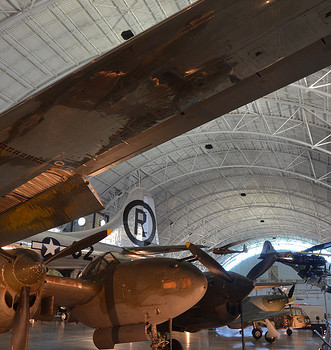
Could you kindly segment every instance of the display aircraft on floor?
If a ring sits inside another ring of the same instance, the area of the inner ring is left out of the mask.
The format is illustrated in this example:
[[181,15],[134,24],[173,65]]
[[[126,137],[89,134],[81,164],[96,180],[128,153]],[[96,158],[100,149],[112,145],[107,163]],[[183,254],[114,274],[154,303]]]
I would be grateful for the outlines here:
[[[123,248],[116,247],[118,252],[107,252],[90,262],[78,278],[66,278],[46,275],[47,264],[78,252],[93,245],[113,233],[108,226],[106,230],[96,229],[90,235],[49,257],[44,259],[31,249],[19,248],[8,250],[0,249],[0,268],[2,272],[0,279],[0,334],[12,330],[10,350],[27,350],[29,319],[42,320],[52,320],[59,306],[69,309],[71,319],[96,329],[93,338],[94,344],[100,349],[112,349],[117,342],[133,342],[152,339],[152,349],[164,349],[169,342],[166,333],[161,334],[156,330],[157,325],[177,316],[197,303],[206,292],[207,282],[202,272],[191,263],[168,258],[149,258],[132,260],[125,255],[135,254]],[[155,222],[152,218],[153,214],[148,202],[149,196],[143,196],[143,200],[135,200],[135,207],[130,206],[131,200],[124,208],[124,223],[130,227],[130,221],[136,217],[137,210],[141,215],[140,220],[141,226],[133,237],[140,242],[139,251],[151,252],[150,246],[144,246],[147,240],[153,241],[155,230]],[[173,250],[167,247],[163,248],[158,246],[154,248],[162,252]],[[130,209],[125,217],[125,212],[127,208],[135,209],[132,214]],[[143,195],[142,189],[138,189]]]
[[[230,271],[226,271],[220,264],[204,251],[193,244],[188,243],[188,248],[194,257],[210,271],[205,274],[208,284],[207,291],[203,298],[194,306],[172,320],[172,330],[182,332],[186,331],[191,332],[197,332],[204,329],[215,328],[228,325],[238,319],[241,314],[241,306],[243,301],[255,287],[254,281],[271,267],[276,260],[276,255],[270,256],[253,267],[249,272],[246,277]],[[169,331],[169,323],[164,323],[157,327],[162,331]],[[280,284],[276,283],[272,286],[279,286]],[[265,287],[272,287],[269,283]],[[193,259],[189,257],[184,259],[189,260]],[[262,284],[257,288],[263,288]]]
[[277,254],[277,259],[276,261],[286,265],[292,267],[305,282],[316,286],[325,292],[331,293],[331,287],[327,285],[325,279],[331,275],[330,270],[326,268],[327,263],[326,259],[318,253],[316,255],[314,252],[329,248],[331,246],[331,242],[317,245],[309,248],[302,252],[294,252],[290,251],[282,252],[277,252],[270,241],[265,241],[263,247],[260,257],[261,260]]
[[101,209],[102,204],[84,176],[92,176],[142,152],[301,78],[317,71],[331,64],[330,1],[326,0],[275,1],[255,0],[249,1],[201,0],[106,54],[0,115],[0,245],[9,244]]
[[279,317],[290,314],[290,310],[284,310],[284,308],[292,303],[297,299],[293,296],[295,285],[293,285],[287,296],[285,293],[277,294],[254,296],[248,297],[243,301],[242,310],[242,322],[240,321],[236,320],[228,325],[229,328],[240,329],[242,328],[242,323],[245,328],[253,324],[252,334],[255,339],[261,339],[263,332],[260,326],[267,327],[268,330],[265,334],[265,339],[269,342],[274,342],[279,335],[272,321],[273,318]]

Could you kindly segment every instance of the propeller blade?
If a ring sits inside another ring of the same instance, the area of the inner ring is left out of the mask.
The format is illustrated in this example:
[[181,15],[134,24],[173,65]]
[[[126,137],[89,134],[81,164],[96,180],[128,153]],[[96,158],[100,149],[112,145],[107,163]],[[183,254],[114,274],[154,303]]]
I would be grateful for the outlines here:
[[46,265],[52,261],[65,257],[72,254],[76,252],[87,248],[97,243],[101,240],[108,236],[111,232],[110,228],[109,230],[104,230],[96,233],[81,240],[77,242],[75,242],[71,245],[49,258],[44,261]]
[[30,287],[24,287],[21,289],[21,293],[17,307],[15,315],[12,329],[10,350],[27,350],[28,343],[29,329],[29,320],[30,316],[29,305],[29,295]]
[[208,254],[202,250],[192,243],[188,242],[187,241],[186,245],[190,252],[198,259],[200,263],[206,267],[209,271],[217,275],[218,275],[227,281],[231,282],[234,280],[233,279],[223,267],[214,259]]
[[275,254],[271,254],[273,255],[269,255],[256,265],[250,270],[246,277],[252,280],[254,280],[261,276],[264,273],[275,263],[277,259],[277,255]]
[[293,296],[295,288],[295,283],[290,289],[288,295],[288,299],[291,299]]

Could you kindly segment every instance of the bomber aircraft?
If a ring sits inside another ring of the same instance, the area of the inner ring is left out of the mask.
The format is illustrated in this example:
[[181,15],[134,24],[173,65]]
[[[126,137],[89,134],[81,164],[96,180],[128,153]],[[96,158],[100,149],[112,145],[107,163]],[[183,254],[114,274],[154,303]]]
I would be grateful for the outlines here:
[[329,16],[331,9],[329,0],[272,1],[258,0],[247,1],[201,0],[93,61],[42,91],[37,93],[0,115],[0,245],[6,245],[102,209],[102,204],[85,176],[92,176],[161,143],[327,66],[331,63],[330,50],[331,42]]
[[331,246],[331,242],[317,245],[309,248],[302,252],[293,252],[289,251],[283,252],[277,252],[270,241],[265,241],[263,247],[260,257],[260,259],[265,259],[271,256],[277,255],[277,259],[276,261],[286,265],[292,267],[305,282],[319,287],[323,292],[331,293],[331,286],[328,286],[325,280],[328,276],[331,276],[330,271],[326,267],[327,262],[325,258],[318,253],[316,254],[313,252],[328,248]]
[[[159,246],[158,232],[154,200],[151,194],[145,189],[141,187],[135,187],[129,194],[123,206],[111,221],[103,225],[95,228],[71,232],[53,232],[49,231],[38,234],[4,248],[28,247],[39,253],[44,259],[48,259],[71,244],[76,241],[94,234],[98,232],[110,229],[112,233],[103,240],[89,247],[85,250],[76,252],[69,256],[53,262],[49,262],[48,267],[58,268],[62,270],[68,269],[80,269],[86,266],[87,263],[109,251],[133,258],[156,256],[158,254],[170,253],[185,250],[187,249],[186,245],[166,246]],[[197,247],[204,247],[200,245]]]

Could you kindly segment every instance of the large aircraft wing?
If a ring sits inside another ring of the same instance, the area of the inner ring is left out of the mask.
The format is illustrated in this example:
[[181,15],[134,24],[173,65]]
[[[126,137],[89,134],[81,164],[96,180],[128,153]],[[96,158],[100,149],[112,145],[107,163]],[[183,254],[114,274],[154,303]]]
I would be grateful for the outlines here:
[[[96,174],[125,160],[234,109],[327,66],[331,63],[330,46],[331,41],[329,19],[331,5],[328,0],[315,1],[301,0],[299,4],[287,0],[271,1],[252,0],[248,1],[202,0],[134,38],[8,111],[0,115],[0,245],[7,244],[97,210],[101,207],[99,201],[90,195],[76,203],[74,196],[63,181],[48,182],[48,174],[63,171],[70,177]],[[66,206],[76,209],[67,212]],[[41,210],[46,205],[47,210]]]

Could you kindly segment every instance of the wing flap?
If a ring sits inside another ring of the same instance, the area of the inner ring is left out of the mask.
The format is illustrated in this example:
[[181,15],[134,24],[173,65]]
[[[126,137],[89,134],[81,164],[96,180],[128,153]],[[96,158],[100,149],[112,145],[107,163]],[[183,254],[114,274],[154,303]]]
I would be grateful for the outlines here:
[[0,245],[3,246],[28,237],[37,233],[42,232],[70,221],[78,217],[90,214],[103,209],[103,206],[92,186],[82,176],[74,175],[70,172],[57,169],[53,169],[42,174],[11,192],[0,199]]

